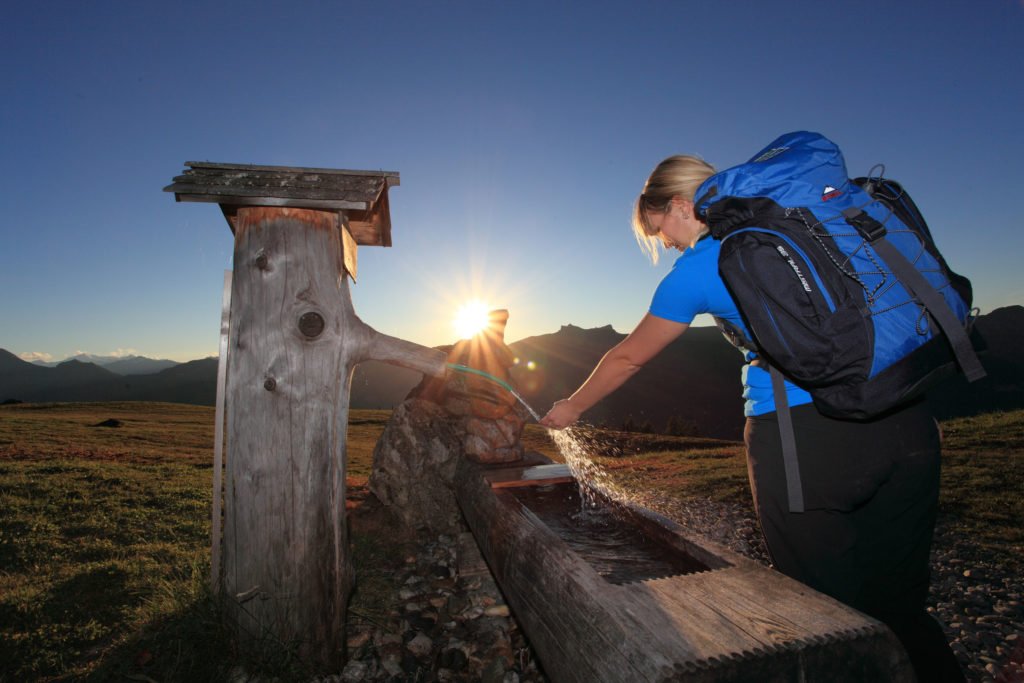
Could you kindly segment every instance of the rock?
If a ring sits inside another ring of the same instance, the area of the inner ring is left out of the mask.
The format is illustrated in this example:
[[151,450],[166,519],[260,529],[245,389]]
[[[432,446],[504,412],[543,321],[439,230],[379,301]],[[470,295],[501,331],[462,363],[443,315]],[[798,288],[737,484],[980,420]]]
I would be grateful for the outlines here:
[[365,680],[369,671],[368,665],[361,661],[357,660],[349,660],[343,669],[341,675],[341,680],[345,683],[358,683]]
[[397,653],[389,653],[381,658],[381,666],[390,676],[402,676],[404,672],[400,655]]
[[496,606],[489,607],[484,610],[484,614],[489,617],[510,617],[510,612],[507,605],[494,605]]
[[486,420],[474,417],[471,417],[464,422],[467,430],[470,434],[480,438],[490,446],[495,447],[508,446],[514,444],[515,438],[510,439],[506,432],[498,428],[498,424],[504,421],[499,420]]
[[433,641],[423,633],[420,633],[406,644],[406,648],[411,652],[418,657],[425,657],[429,655],[433,647]]
[[370,491],[412,529],[428,529],[434,532],[454,531],[460,529],[460,512],[450,485],[462,450],[462,432],[457,422],[433,402],[413,398],[405,401],[394,410],[374,450],[372,471],[369,482]]
[[456,672],[461,671],[466,668],[469,659],[463,647],[461,646],[454,646],[447,649],[441,653],[440,662],[442,666]]
[[503,683],[506,671],[506,666],[504,658],[500,657],[496,657],[488,662],[484,667],[481,677],[481,683]]
[[349,636],[346,643],[349,650],[355,650],[360,648],[371,640],[372,635],[370,631],[365,631],[356,633]]

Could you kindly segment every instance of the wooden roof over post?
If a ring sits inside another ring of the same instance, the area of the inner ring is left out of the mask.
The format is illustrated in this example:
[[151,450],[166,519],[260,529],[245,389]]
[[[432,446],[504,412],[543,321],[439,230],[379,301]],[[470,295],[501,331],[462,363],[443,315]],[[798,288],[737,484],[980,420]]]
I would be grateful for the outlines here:
[[219,203],[234,232],[233,218],[238,207],[253,206],[270,206],[303,208],[337,212],[347,220],[348,227],[357,244],[391,247],[391,225],[387,188],[400,184],[398,172],[248,165],[189,161],[185,163],[186,168],[164,191],[173,192],[177,201]]

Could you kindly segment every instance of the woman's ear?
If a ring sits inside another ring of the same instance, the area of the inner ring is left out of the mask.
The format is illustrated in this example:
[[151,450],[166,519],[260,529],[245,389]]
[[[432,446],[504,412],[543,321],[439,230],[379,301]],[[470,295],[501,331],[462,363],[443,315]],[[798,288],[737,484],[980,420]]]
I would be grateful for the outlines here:
[[672,197],[670,205],[673,210],[679,212],[684,218],[688,218],[689,216],[694,215],[693,209],[694,205],[692,200],[683,199],[681,196],[677,195]]

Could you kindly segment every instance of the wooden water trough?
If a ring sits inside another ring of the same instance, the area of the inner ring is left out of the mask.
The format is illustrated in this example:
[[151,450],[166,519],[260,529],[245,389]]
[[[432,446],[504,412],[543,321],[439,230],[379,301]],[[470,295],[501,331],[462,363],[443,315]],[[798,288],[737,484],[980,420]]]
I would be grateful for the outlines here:
[[883,624],[714,543],[697,538],[664,517],[638,506],[600,503],[605,510],[593,529],[584,529],[577,484],[564,464],[491,468],[463,462],[456,478],[456,497],[482,553],[550,679],[557,682],[736,681],[913,681],[912,668],[895,636]]

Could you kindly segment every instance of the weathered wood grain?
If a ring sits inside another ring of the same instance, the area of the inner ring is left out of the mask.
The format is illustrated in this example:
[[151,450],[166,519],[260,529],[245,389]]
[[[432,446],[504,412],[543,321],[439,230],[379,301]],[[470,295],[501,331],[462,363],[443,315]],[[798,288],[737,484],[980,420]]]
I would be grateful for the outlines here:
[[356,317],[344,272],[343,243],[336,213],[293,208],[241,207],[234,211],[235,249],[227,394],[228,448],[222,585],[244,640],[257,643],[263,638],[297,649],[303,657],[327,665],[338,665],[342,652],[345,611],[352,578],[345,520],[346,437],[351,371],[358,362],[372,358],[443,376],[445,353],[379,334]]
[[[485,559],[552,681],[716,681],[892,681],[913,680],[908,662],[894,637],[884,626],[785,577],[725,549],[681,533],[679,541],[669,546],[706,560],[710,570],[620,585],[608,583],[532,512],[516,499],[505,475],[462,462],[456,477],[457,499]],[[626,514],[648,535],[655,523],[664,522],[668,533],[681,532],[669,520],[629,505]]]
[[[357,244],[383,246],[391,246],[391,227],[387,188],[400,184],[399,173],[388,171],[365,171],[334,169],[268,166],[203,162],[185,162],[189,167],[175,178],[163,191],[173,192],[178,202],[212,202],[227,206],[272,206],[331,210],[344,213],[350,222],[349,229]],[[225,209],[225,215],[234,230],[234,222],[229,211]]]
[[384,177],[390,185],[396,186],[400,184],[400,174],[394,171],[372,170],[361,170],[307,167],[296,167],[212,162],[204,161],[186,161],[184,165],[199,171],[208,169],[218,171],[265,171],[275,173],[299,173],[304,174],[308,173],[333,175],[356,176],[364,175],[378,177]]

